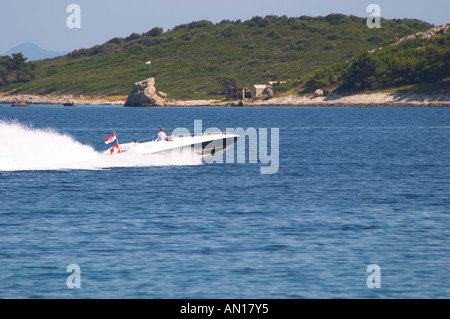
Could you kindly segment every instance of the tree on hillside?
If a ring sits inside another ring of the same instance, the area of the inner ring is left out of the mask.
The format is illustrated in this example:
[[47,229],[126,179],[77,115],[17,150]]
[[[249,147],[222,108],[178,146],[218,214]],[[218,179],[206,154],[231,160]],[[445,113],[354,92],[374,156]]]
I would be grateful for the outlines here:
[[384,66],[378,58],[368,53],[364,53],[355,59],[348,70],[344,74],[344,80],[343,87],[349,89],[362,89],[373,88],[380,85],[382,83],[384,83],[384,78],[385,70]]
[[27,58],[22,55],[24,54],[20,53],[13,53],[12,56],[0,56],[0,85],[17,82],[24,82],[32,80],[34,77],[32,73],[34,68],[34,64],[26,62]]
[[223,85],[224,90],[229,89],[236,89],[241,87],[237,79],[236,78],[228,77],[222,77],[217,80]]

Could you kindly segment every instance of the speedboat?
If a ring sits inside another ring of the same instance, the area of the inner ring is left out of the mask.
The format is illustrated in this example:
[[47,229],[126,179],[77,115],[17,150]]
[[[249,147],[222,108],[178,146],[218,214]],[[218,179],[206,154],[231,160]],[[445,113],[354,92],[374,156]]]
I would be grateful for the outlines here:
[[[191,135],[172,135],[168,134],[168,141],[159,141],[155,138],[136,141],[119,145],[120,153],[133,152],[142,155],[159,154],[163,155],[168,154],[175,155],[185,150],[193,152],[199,155],[204,159],[211,156],[217,156],[224,152],[227,148],[235,143],[238,139],[239,135],[224,132],[222,133],[215,133]],[[113,154],[113,147],[109,150],[105,151],[105,154]]]

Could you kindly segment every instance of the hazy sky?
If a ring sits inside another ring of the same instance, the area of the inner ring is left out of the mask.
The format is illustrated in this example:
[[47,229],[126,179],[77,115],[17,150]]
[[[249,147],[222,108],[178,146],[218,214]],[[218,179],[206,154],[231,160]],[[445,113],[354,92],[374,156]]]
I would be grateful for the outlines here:
[[[177,25],[204,19],[217,23],[224,19],[234,20],[238,19],[247,20],[254,16],[277,15],[285,15],[289,17],[297,17],[302,15],[323,16],[332,13],[351,14],[362,17],[370,16],[365,10],[370,3],[379,4],[383,18],[416,18],[433,24],[450,23],[450,0],[444,0],[338,0],[220,0],[128,0],[124,1],[106,0],[0,0],[0,53],[24,42],[32,42],[45,49],[56,51],[70,51],[80,48],[86,48],[103,43],[114,37],[124,37],[134,32],[143,33],[154,27],[162,27],[165,31]],[[65,11],[70,4],[78,4],[81,9],[81,28],[69,29],[65,23],[70,14]]]

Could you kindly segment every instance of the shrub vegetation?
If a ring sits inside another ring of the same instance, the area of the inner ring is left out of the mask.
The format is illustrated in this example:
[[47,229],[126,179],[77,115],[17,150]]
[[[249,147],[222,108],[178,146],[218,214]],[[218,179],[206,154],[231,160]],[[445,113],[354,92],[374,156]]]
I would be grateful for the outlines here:
[[[382,84],[410,81],[412,68],[421,68],[419,79],[434,78],[439,68],[438,61],[444,53],[437,45],[423,51],[412,47],[395,62],[389,60],[395,52],[360,56],[364,52],[377,48],[381,43],[429,29],[432,25],[418,20],[382,20],[382,29],[368,29],[364,18],[334,14],[323,17],[297,17],[277,16],[255,17],[247,21],[237,21],[224,20],[217,24],[204,20],[177,26],[165,33],[160,27],[141,34],[134,33],[124,38],[114,38],[103,44],[88,48],[80,48],[64,56],[24,64],[21,69],[13,70],[0,67],[0,91],[9,91],[15,88],[18,93],[46,94],[125,95],[129,93],[134,83],[153,75],[156,79],[157,88],[169,94],[169,98],[217,98],[222,96],[225,78],[244,87],[273,80],[289,80],[299,83],[307,78],[308,88],[334,85],[337,75],[344,88],[370,87],[373,81],[370,77],[384,74]],[[401,76],[395,78],[382,72],[393,64]],[[144,64],[149,58],[152,62],[151,68]],[[424,62],[429,58],[433,59],[434,64]],[[343,66],[346,60],[351,60],[350,64]],[[277,90],[284,91],[281,85]]]

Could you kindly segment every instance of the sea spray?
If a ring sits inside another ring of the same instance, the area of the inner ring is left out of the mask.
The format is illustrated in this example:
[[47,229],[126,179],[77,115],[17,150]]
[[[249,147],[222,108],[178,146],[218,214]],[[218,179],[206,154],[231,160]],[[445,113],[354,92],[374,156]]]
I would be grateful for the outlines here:
[[101,155],[90,146],[84,145],[75,140],[70,136],[61,134],[51,129],[38,129],[26,126],[20,123],[14,122],[0,122],[0,170],[8,171],[15,170],[42,170],[75,169],[92,168],[91,163],[98,161]]
[[52,129],[40,129],[29,127],[17,122],[10,122],[0,121],[0,171],[36,170],[105,169],[116,167],[139,167],[158,166],[181,165],[197,165],[202,163],[200,157],[185,156],[176,158],[157,154],[145,156],[131,152],[120,154],[108,155],[98,152],[91,146],[83,144],[77,141],[71,136],[59,133]]

